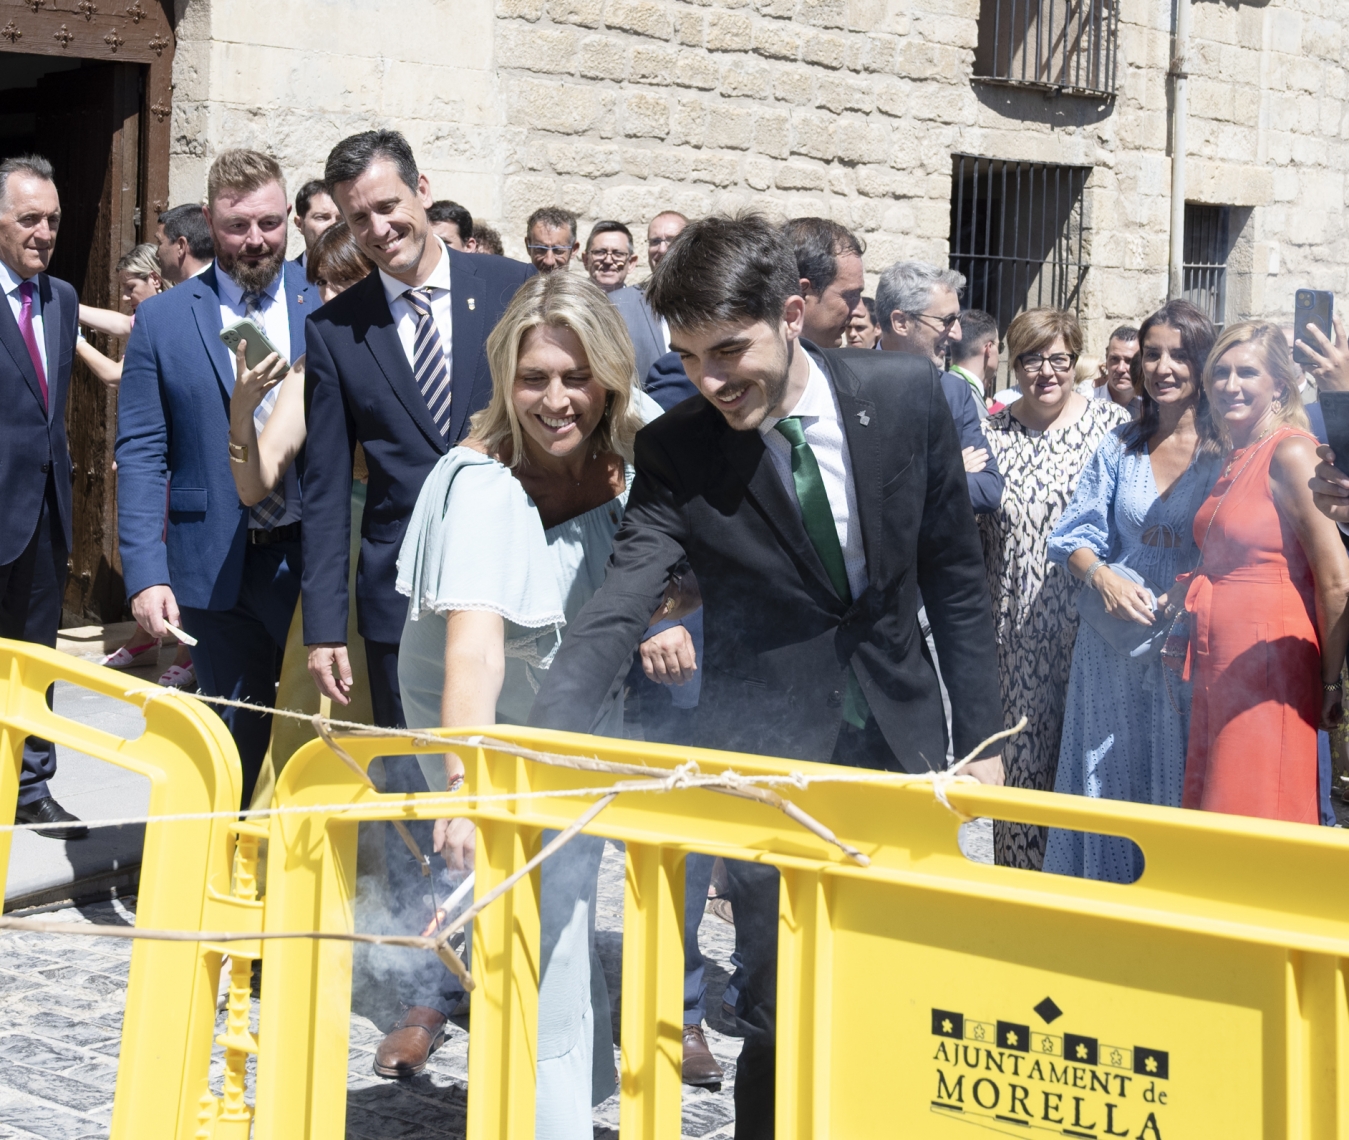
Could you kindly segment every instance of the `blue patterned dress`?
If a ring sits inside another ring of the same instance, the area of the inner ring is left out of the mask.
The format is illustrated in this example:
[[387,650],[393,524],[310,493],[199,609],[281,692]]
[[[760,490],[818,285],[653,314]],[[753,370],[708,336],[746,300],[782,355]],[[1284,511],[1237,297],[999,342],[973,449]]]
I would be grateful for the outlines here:
[[[1074,650],[1055,785],[1055,792],[1180,807],[1188,735],[1191,688],[1159,664],[1145,665],[1118,653],[1089,625],[1080,623]],[[1216,457],[1198,456],[1162,500],[1159,496],[1148,454],[1127,452],[1121,438],[1125,429],[1115,429],[1104,440],[1080,479],[1073,499],[1049,539],[1049,560],[1063,565],[1077,549],[1090,548],[1097,557],[1128,566],[1160,591],[1168,590],[1177,574],[1191,570],[1199,558],[1192,531],[1194,517],[1216,479],[1220,462]],[[1050,829],[1044,871],[1126,883],[1135,881],[1143,871],[1141,853],[1132,840]]]

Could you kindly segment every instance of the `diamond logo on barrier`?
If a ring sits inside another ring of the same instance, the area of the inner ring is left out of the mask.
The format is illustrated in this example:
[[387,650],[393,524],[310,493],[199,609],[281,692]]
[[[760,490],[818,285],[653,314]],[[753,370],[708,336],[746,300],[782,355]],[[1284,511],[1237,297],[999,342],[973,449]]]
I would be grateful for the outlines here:
[[1051,997],[1047,997],[1032,1008],[1046,1024],[1051,1023],[1061,1016],[1063,1012]]

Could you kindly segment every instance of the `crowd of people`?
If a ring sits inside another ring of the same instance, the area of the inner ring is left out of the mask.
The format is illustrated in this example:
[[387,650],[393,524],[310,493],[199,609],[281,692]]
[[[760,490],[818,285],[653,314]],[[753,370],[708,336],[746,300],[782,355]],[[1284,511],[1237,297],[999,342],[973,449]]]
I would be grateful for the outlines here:
[[[866,297],[863,240],[829,219],[656,215],[646,226],[647,281],[629,283],[641,255],[629,224],[600,220],[582,242],[575,214],[549,205],[527,219],[527,263],[502,257],[500,237],[454,201],[437,200],[401,134],[371,130],[342,140],[291,203],[278,163],[258,151],[226,150],[211,163],[203,204],[174,207],[118,265],[122,310],[90,309],[47,271],[61,210],[51,165],[37,155],[0,162],[0,380],[10,412],[1,423],[0,635],[54,644],[71,535],[71,471],[63,417],[73,358],[118,392],[117,486],[120,557],[137,633],[105,661],[124,668],[180,629],[195,642],[161,681],[263,706],[325,712],[396,728],[517,723],[917,773],[974,753],[964,772],[993,784],[1310,823],[1334,821],[1324,732],[1339,722],[1349,621],[1349,477],[1336,470],[1314,397],[1349,390],[1346,337],[1246,321],[1222,329],[1181,299],[1114,331],[1096,359],[1073,312],[1033,307],[1008,324],[961,304],[962,275],[918,260],[886,266]],[[590,1105],[613,1093],[611,1024],[593,939],[600,841],[581,837],[543,865],[537,1135],[589,1136]],[[728,864],[725,876],[737,927],[737,1137],[772,1135],[778,872],[766,864]],[[1145,870],[1130,840],[995,821],[995,861],[1004,866],[1129,883]],[[399,979],[404,1013],[376,1052],[375,1070],[391,1079],[419,1073],[465,994],[430,958]],[[304,730],[251,709],[220,708],[240,754],[244,806],[263,806]],[[697,939],[713,861],[687,859],[685,1080],[712,1085],[724,1077],[703,1036],[705,991]],[[55,749],[27,740],[17,816],[67,840],[86,831],[49,793]],[[453,789],[463,774],[452,756],[385,758],[378,779],[389,793]],[[421,926],[421,875],[397,836],[386,849],[389,908]],[[473,866],[474,827],[462,818],[419,827],[418,840],[459,873]],[[86,343],[78,326],[127,341],[119,360]],[[979,746],[1025,716],[1027,728],[1001,746]],[[305,252],[285,258],[292,221]]]

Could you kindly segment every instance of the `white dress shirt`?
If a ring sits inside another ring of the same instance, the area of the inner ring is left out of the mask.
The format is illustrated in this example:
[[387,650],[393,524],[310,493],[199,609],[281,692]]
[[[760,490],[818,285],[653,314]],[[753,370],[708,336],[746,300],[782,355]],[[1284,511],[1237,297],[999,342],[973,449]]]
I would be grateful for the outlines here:
[[[868,584],[865,555],[857,512],[856,492],[849,451],[836,396],[826,376],[813,359],[807,354],[810,371],[806,388],[788,415],[800,418],[805,437],[815,457],[832,511],[851,592],[854,599],[860,596]],[[758,427],[775,470],[791,498],[799,506],[791,466],[791,443],[775,429],[781,418],[768,417]]]
[[[263,290],[257,310],[252,319],[259,324],[266,337],[284,358],[289,359],[291,346],[288,309],[284,292],[284,266]],[[242,286],[217,266],[217,277],[222,327],[227,327],[247,315]],[[273,526],[286,526],[301,520],[301,498],[298,480],[293,462],[284,474],[282,482],[286,501],[286,512]],[[262,524],[250,515],[250,529],[260,529]]]
[[[9,302],[15,321],[19,322],[23,301],[18,289],[26,279],[20,277],[4,262],[0,260],[0,291],[4,292]],[[50,372],[47,365],[47,350],[41,304],[41,296],[34,276],[34,291],[31,310],[32,323],[44,374],[50,384]]]
[[[289,359],[291,345],[288,310],[283,291],[284,271],[278,271],[276,277],[264,288],[254,319],[268,339],[284,359]],[[224,271],[217,269],[217,275],[222,327],[227,327],[247,316],[242,287]]]
[[[431,235],[441,248],[440,259],[427,280],[418,288],[430,290],[431,312],[439,333],[452,384],[452,327],[450,262],[448,250],[441,238]],[[410,367],[415,371],[415,345],[418,314],[404,295],[413,287],[392,277],[381,269],[379,274],[401,344]]]

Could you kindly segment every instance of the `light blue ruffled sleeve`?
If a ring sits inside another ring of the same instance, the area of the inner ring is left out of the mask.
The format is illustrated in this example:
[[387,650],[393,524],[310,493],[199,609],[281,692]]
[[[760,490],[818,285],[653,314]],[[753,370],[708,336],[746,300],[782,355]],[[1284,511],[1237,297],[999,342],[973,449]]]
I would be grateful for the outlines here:
[[1084,547],[1092,549],[1098,558],[1108,558],[1111,550],[1113,508],[1123,449],[1121,435],[1126,428],[1119,427],[1105,436],[1081,474],[1075,493],[1047,542],[1048,559],[1053,563],[1066,564],[1072,553]]
[[410,598],[409,620],[415,621],[425,612],[490,611],[519,626],[529,628],[560,626],[565,622],[563,601],[539,514],[527,494],[507,468],[485,455],[464,447],[454,447],[437,463],[427,478],[416,502],[398,559],[397,590]]

